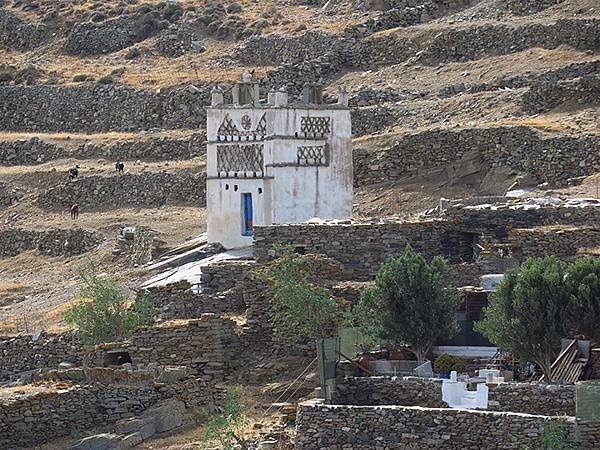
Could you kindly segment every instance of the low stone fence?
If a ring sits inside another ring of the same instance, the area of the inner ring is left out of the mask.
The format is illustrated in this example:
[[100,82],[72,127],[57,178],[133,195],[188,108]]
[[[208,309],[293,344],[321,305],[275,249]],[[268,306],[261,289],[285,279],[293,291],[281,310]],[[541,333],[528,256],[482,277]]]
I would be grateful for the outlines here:
[[296,422],[296,450],[306,450],[320,448],[351,448],[355,450],[370,450],[375,446],[387,449],[397,449],[416,448],[420,449],[453,450],[460,448],[513,449],[534,448],[541,443],[542,434],[548,426],[563,426],[568,440],[578,444],[580,448],[588,450],[596,448],[600,433],[600,423],[577,426],[574,418],[533,415],[505,412],[496,412],[410,406],[364,406],[324,405],[315,400],[299,404]]
[[58,159],[69,158],[85,159],[94,158],[106,158],[112,160],[130,161],[141,160],[149,161],[158,160],[182,160],[204,155],[206,150],[205,141],[205,132],[200,132],[181,138],[161,137],[137,140],[121,140],[114,142],[87,142],[73,146],[67,141],[61,142],[46,140],[35,137],[29,139],[7,140],[0,140],[0,165],[35,165]]
[[31,250],[37,250],[41,255],[52,256],[61,256],[78,255],[94,249],[98,244],[104,240],[103,236],[93,231],[86,230],[79,228],[74,228],[70,229],[53,229],[41,231],[18,229],[5,229],[0,232],[0,257],[11,257],[23,252]]
[[385,405],[419,406],[437,408],[448,408],[447,403],[442,400],[442,381],[435,381],[427,379],[413,378],[367,377],[345,377],[336,382],[336,388],[332,396],[331,403],[338,405],[374,406]]
[[[174,398],[183,401],[188,408],[206,408],[211,409],[220,404],[224,395],[222,390],[207,386],[202,380],[188,376],[173,380],[165,379],[157,380],[151,374],[143,376],[131,371],[126,381],[116,379],[120,377],[125,378],[123,374],[114,377],[116,382],[102,382],[85,377],[82,370],[80,376],[55,373],[53,376],[61,381],[11,388],[0,391],[0,448],[8,448],[37,446],[57,437],[66,436],[76,432],[86,432],[99,426],[110,424],[119,420],[133,417],[161,400]],[[69,377],[75,380],[68,381]]]
[[45,368],[56,368],[62,362],[68,362],[78,364],[82,362],[86,349],[73,332],[64,334],[53,334],[38,336],[25,335],[6,337],[0,337],[0,380],[4,380],[22,372]]
[[575,416],[575,408],[576,404],[575,393],[575,386],[571,385],[555,385],[520,383],[503,383],[496,386],[489,385],[488,402],[488,410],[497,411],[504,411],[553,416],[558,416],[562,415],[571,416]]
[[132,206],[139,207],[156,207],[168,204],[180,204],[191,205],[200,207],[205,205],[206,199],[205,191],[206,181],[206,174],[187,171],[151,173],[129,174],[110,176],[89,176],[54,187],[39,195],[37,203],[40,208],[47,210],[69,208],[72,204],[77,203],[83,213],[87,209],[97,209]]
[[566,80],[554,82],[542,82],[534,84],[522,97],[522,102],[525,109],[531,114],[535,114],[551,110],[564,103],[569,104],[597,104],[600,91],[600,76],[588,76],[573,80]]
[[[436,408],[449,407],[442,399],[442,380],[394,377],[360,377],[346,376],[338,378],[331,402],[332,404],[366,406],[394,405],[403,406],[416,406]],[[557,385],[518,383],[504,383],[496,385],[489,385],[489,401],[488,410],[493,411],[509,412],[553,416],[575,416],[575,387],[571,385]]]

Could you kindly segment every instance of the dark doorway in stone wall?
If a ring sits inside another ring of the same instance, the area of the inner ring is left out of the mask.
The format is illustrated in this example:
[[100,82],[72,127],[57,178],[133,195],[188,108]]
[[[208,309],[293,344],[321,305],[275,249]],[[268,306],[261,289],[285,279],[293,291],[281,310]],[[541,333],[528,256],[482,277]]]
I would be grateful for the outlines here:
[[133,363],[128,351],[110,351],[105,354],[103,360],[103,364],[106,368],[106,366],[115,366],[122,365],[128,363]]
[[480,255],[482,247],[480,243],[480,233],[462,232],[460,236],[458,245],[456,249],[459,262],[472,263],[477,261]]

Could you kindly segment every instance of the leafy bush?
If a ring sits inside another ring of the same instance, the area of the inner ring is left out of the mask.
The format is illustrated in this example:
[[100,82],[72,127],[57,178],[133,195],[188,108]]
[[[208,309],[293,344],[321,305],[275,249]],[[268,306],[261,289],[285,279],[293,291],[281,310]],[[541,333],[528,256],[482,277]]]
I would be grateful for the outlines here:
[[245,422],[243,415],[243,406],[240,399],[242,393],[241,389],[234,389],[228,391],[224,400],[223,412],[219,414],[206,415],[207,422],[203,436],[205,443],[217,441],[221,446],[223,450],[231,450],[235,448],[248,448],[244,439],[241,434],[240,430]]
[[375,287],[363,290],[359,302],[352,312],[353,325],[359,327],[365,335],[388,342],[392,346],[408,346],[420,362],[424,361],[426,355],[437,338],[452,338],[458,331],[456,313],[461,301],[460,293],[452,286],[447,286],[444,278],[446,267],[445,261],[438,256],[427,262],[424,257],[408,246],[399,257],[390,258],[383,263],[376,276]]
[[600,303],[600,258],[587,257],[579,259],[570,265],[567,270],[565,280],[566,286],[569,296],[566,315],[569,325],[570,331],[576,334],[582,334],[596,343],[600,343]]
[[127,295],[114,279],[109,277],[101,277],[96,274],[95,266],[91,265],[88,269],[80,269],[78,273],[80,280],[79,302],[67,310],[64,317],[67,323],[78,328],[85,341],[96,343],[105,342],[116,338],[128,336],[138,327],[153,322],[157,312],[151,300],[145,295],[138,295],[131,306]]
[[452,371],[463,372],[464,370],[464,362],[460,357],[446,354],[441,354],[435,359],[434,364],[434,370],[438,373],[448,373]]
[[273,303],[272,316],[272,324],[275,337],[281,342],[291,345],[297,345],[321,337],[330,336],[344,319],[344,312],[340,304],[326,292],[324,288],[311,282],[305,256],[294,254],[290,247],[280,248],[282,255],[272,263],[260,277],[269,283],[268,294]]

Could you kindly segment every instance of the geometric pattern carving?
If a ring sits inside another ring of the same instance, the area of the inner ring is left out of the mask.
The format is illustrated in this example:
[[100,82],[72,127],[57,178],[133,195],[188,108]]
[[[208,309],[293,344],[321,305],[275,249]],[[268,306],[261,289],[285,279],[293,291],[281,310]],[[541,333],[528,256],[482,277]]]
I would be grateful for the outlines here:
[[301,132],[306,134],[319,135],[323,135],[331,133],[330,117],[301,117]]
[[240,130],[231,118],[227,112],[222,122],[219,127],[217,133],[218,136],[233,137],[250,137],[254,140],[258,140],[264,138],[266,134],[266,115],[263,114],[257,126],[256,130],[250,130],[251,124],[251,118],[245,114],[242,119],[242,126],[245,130]]
[[299,147],[297,149],[297,164],[305,166],[327,166],[329,163],[329,148],[328,144],[321,146]]
[[232,144],[230,145],[217,145],[217,172],[252,172],[254,177],[263,177],[263,144]]

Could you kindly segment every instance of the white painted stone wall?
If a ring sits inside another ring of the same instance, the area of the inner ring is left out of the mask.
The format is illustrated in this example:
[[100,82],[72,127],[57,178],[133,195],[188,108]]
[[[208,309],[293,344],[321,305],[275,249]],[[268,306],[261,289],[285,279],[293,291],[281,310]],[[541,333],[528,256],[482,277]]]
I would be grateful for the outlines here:
[[[207,182],[208,242],[220,242],[227,248],[235,248],[252,244],[252,236],[243,236],[242,193],[252,193],[254,226],[287,223],[301,223],[316,217],[323,219],[349,219],[352,211],[353,179],[350,112],[345,105],[299,105],[267,106],[255,108],[225,105],[207,108]],[[253,143],[263,145],[263,172],[258,174],[240,172],[236,174],[219,172],[217,165],[217,149],[219,145],[237,144],[244,145]],[[298,163],[298,148],[323,146],[328,144],[329,156],[327,165],[304,165]],[[331,131],[323,135],[306,135],[301,132],[302,117],[328,117]],[[218,129],[228,115],[238,131],[251,136],[229,137],[218,134]],[[255,133],[263,115],[266,119],[266,129],[264,133]]]

